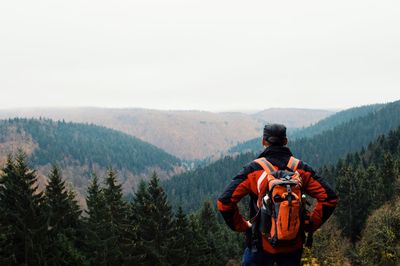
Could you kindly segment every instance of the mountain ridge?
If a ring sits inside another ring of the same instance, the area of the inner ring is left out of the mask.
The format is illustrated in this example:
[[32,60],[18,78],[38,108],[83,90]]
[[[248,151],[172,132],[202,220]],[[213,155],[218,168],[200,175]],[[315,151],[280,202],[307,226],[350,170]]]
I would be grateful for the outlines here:
[[84,192],[92,171],[103,175],[109,166],[119,171],[124,190],[128,192],[142,179],[146,179],[153,171],[157,171],[161,178],[166,178],[185,169],[180,160],[151,144],[142,141],[134,137],[118,131],[95,125],[50,120],[46,119],[33,119],[17,118],[6,120],[0,120],[0,162],[4,163],[8,154],[15,153],[19,147],[27,154],[30,164],[38,168],[40,175],[46,176],[53,163],[58,164],[63,171],[64,178],[71,182],[80,192]]
[[[286,113],[282,110],[279,117],[272,108],[270,113],[260,114],[256,116],[237,112],[224,112],[220,113],[205,111],[163,111],[139,108],[106,108],[89,107],[85,108],[62,108],[48,109],[44,108],[26,109],[6,109],[0,110],[0,118],[21,117],[35,118],[44,117],[56,120],[62,120],[80,123],[92,123],[121,131],[154,145],[181,159],[196,160],[221,154],[237,143],[258,136],[266,120],[284,123],[289,122],[288,127],[306,125],[313,123],[333,113],[332,111],[316,110],[314,116],[299,115],[297,110],[288,109]],[[296,124],[286,121],[286,117],[290,117],[290,120],[295,120]],[[307,109],[309,114],[315,111]],[[295,116],[299,119],[291,119]]]
[[[302,138],[310,138],[314,136],[332,128],[342,123],[347,122],[353,119],[360,117],[365,116],[385,106],[385,104],[374,104],[370,105],[355,107],[340,111],[329,116],[307,127],[300,128],[296,129],[289,129],[287,133],[290,142]],[[254,138],[238,144],[230,148],[229,152],[258,151],[262,148],[260,144],[260,137],[258,138]]]

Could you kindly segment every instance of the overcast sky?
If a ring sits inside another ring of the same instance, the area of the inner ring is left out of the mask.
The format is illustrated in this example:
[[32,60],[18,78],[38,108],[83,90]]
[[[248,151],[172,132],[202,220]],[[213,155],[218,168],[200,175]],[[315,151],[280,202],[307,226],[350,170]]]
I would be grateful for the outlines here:
[[76,0],[17,1],[8,0],[0,2],[0,108],[43,106],[76,106],[141,107],[161,109],[189,109],[216,110],[261,109],[273,107],[342,108],[371,103],[400,99],[400,1],[343,1],[276,1],[162,0],[124,1]]

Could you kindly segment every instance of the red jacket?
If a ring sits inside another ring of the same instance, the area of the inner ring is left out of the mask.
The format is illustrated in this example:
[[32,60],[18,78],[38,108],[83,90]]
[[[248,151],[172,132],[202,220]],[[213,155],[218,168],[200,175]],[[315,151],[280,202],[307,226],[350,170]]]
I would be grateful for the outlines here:
[[[242,171],[236,176],[232,180],[220,197],[217,202],[217,206],[228,226],[233,230],[241,232],[249,231],[249,227],[247,222],[239,212],[237,204],[244,196],[250,195],[250,216],[253,217],[258,211],[257,203],[258,197],[257,183],[264,170],[261,165],[253,161],[244,167]],[[311,222],[313,231],[317,230],[332,214],[337,204],[338,199],[336,194],[324,178],[317,175],[311,167],[301,160],[298,165],[297,170],[301,176],[303,181],[303,192],[317,200],[317,203],[311,215]],[[269,146],[258,158],[264,157],[279,170],[288,170],[287,165],[292,155],[291,151],[287,147],[277,146]],[[283,247],[273,247],[264,241],[263,249],[270,253],[288,253],[296,251],[302,247],[302,239],[299,237],[296,245]]]

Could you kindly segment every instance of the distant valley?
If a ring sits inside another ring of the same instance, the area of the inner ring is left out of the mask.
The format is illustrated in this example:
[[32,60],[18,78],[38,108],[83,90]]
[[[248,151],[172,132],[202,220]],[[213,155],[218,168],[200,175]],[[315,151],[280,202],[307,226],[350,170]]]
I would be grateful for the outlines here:
[[96,108],[37,108],[29,109],[0,110],[0,119],[5,119],[16,117],[39,118],[39,117],[76,122],[91,123],[122,131],[154,145],[181,159],[190,160],[196,160],[219,155],[227,152],[229,148],[241,142],[261,136],[263,125],[268,122],[277,122],[285,124],[290,128],[299,128],[308,126],[334,113],[333,111],[327,110],[284,108],[273,108],[251,114],[236,112],[229,112],[217,113],[202,111],[165,111],[142,109],[118,109]]

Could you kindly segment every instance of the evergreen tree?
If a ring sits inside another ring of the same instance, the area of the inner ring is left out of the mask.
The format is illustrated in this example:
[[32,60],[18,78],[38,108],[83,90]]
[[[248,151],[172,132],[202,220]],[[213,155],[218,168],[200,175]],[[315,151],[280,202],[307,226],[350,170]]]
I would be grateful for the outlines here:
[[149,183],[148,190],[150,198],[150,216],[149,218],[155,226],[153,233],[154,245],[155,251],[158,255],[161,261],[166,261],[166,257],[169,251],[169,244],[171,241],[172,237],[173,219],[171,207],[168,202],[166,194],[163,189],[159,184],[159,180],[157,175],[154,171]]
[[212,207],[211,203],[209,201],[205,201],[201,210],[200,209],[199,218],[200,231],[204,239],[206,240],[208,253],[203,256],[204,261],[205,265],[218,265],[225,264],[227,261],[223,253],[222,245],[228,245],[224,241],[222,233],[220,229],[220,225],[218,224],[217,219],[215,212]]
[[125,248],[128,241],[125,237],[129,227],[127,219],[128,211],[126,203],[123,199],[122,188],[120,184],[118,183],[115,171],[110,167],[107,172],[107,176],[105,180],[106,185],[104,189],[104,195],[106,210],[106,218],[105,223],[107,226],[106,242],[107,256],[107,265],[118,265],[122,264],[124,255],[121,251],[125,241]]
[[384,189],[382,190],[384,202],[385,201],[389,200],[394,197],[396,185],[396,180],[395,163],[393,157],[390,152],[385,152],[383,159],[382,168],[380,172],[381,172],[382,176],[382,182]]
[[3,233],[2,245],[0,248],[1,260],[18,265],[44,265],[46,261],[46,256],[45,251],[47,230],[45,213],[43,207],[43,194],[37,190],[37,177],[35,171],[28,168],[26,161],[26,155],[20,150],[16,156],[15,160],[9,155],[6,164],[2,170],[0,188],[0,223],[1,227],[6,229]]
[[54,165],[49,176],[49,183],[46,188],[45,197],[45,203],[48,213],[48,226],[49,246],[47,252],[48,255],[47,260],[48,264],[53,265],[83,265],[85,262],[85,258],[76,247],[80,237],[77,233],[81,231],[81,223],[79,219],[81,212],[76,200],[72,191],[70,193],[66,188],[65,183],[62,179],[60,171],[58,167]]
[[9,240],[12,239],[12,230],[11,226],[7,226],[0,224],[0,265],[14,265],[16,264],[16,260],[15,256],[12,251],[13,245],[12,246],[13,243]]
[[103,191],[99,184],[97,175],[93,174],[93,177],[87,191],[87,195],[86,200],[87,204],[87,208],[86,212],[87,216],[85,219],[85,249],[90,265],[107,265],[107,257],[106,244],[104,238],[106,230],[106,215],[107,217],[106,206]]
[[378,191],[381,183],[378,179],[375,186],[371,186],[371,179],[378,177],[375,173],[375,169],[372,165],[367,172],[361,168],[354,170],[354,168],[350,166],[345,166],[340,170],[340,174],[337,179],[337,189],[340,194],[341,207],[336,212],[338,223],[344,235],[350,238],[353,243],[357,240],[362,229],[365,221],[374,204],[383,204],[375,197],[380,195]]
[[200,211],[199,220],[201,228],[205,233],[210,232],[214,233],[218,231],[218,225],[216,216],[210,201],[205,201],[201,210]]
[[207,236],[205,235],[203,230],[201,226],[200,227],[199,215],[191,214],[189,217],[189,224],[191,232],[193,237],[193,241],[191,246],[189,260],[187,265],[199,266],[203,265],[207,265],[210,252],[211,252],[210,248],[208,244]]
[[355,214],[357,206],[355,206],[357,190],[356,180],[353,175],[354,175],[354,169],[348,166],[344,166],[341,170],[340,174],[337,179],[337,191],[338,189],[342,208],[338,208],[336,212],[338,218],[338,222],[345,236],[352,237],[354,238],[356,234],[356,218]]
[[49,220],[49,226],[51,231],[59,232],[64,230],[68,228],[76,228],[79,224],[79,218],[81,214],[81,211],[77,202],[73,191],[67,189],[65,182],[62,179],[60,170],[58,166],[54,165],[49,176],[49,182],[46,188],[45,195],[45,202],[49,212],[48,216]]
[[133,200],[131,204],[129,219],[132,221],[132,225],[133,231],[136,235],[136,247],[133,254],[133,260],[135,260],[138,265],[150,265],[153,260],[151,251],[148,244],[152,244],[151,239],[146,237],[146,230],[151,230],[151,228],[147,228],[147,218],[150,214],[150,196],[148,192],[148,186],[142,179],[139,184],[136,192],[133,197]]
[[193,235],[190,229],[189,224],[187,217],[183,211],[182,207],[179,207],[175,217],[170,246],[170,255],[169,261],[171,265],[189,265],[188,262],[192,251],[193,239]]
[[141,265],[168,265],[168,259],[170,256],[170,244],[173,240],[173,220],[171,208],[167,200],[167,197],[164,191],[159,184],[159,180],[155,172],[153,174],[146,190],[146,184],[141,183],[138,190],[135,195],[133,206],[134,219],[137,226],[138,247],[141,251],[138,259]]

